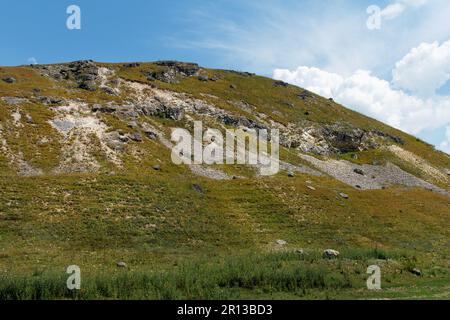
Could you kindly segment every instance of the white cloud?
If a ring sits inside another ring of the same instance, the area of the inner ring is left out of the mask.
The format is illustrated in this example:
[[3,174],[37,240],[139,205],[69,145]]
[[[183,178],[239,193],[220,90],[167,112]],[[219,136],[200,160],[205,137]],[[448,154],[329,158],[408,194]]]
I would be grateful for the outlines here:
[[[274,70],[273,77],[302,87],[326,97],[331,97],[338,102],[348,107],[377,119],[402,130],[413,134],[417,134],[425,130],[434,130],[450,124],[450,96],[437,96],[432,94],[450,78],[450,40],[439,46],[438,42],[432,43],[424,43],[410,51],[406,56],[396,63],[393,71],[393,85],[389,82],[372,75],[370,71],[359,70],[348,76],[332,73],[316,68],[301,66],[295,70],[279,69]],[[449,138],[441,144],[441,148],[448,148]],[[417,93],[433,93],[426,95],[417,95]],[[408,93],[401,88],[409,90],[413,93]],[[446,135],[450,135],[448,127]],[[400,88],[395,88],[394,84]]]
[[389,20],[393,19],[397,17],[401,14],[403,13],[406,8],[403,4],[399,3],[397,3],[389,5],[381,11],[381,17]]
[[450,154],[450,126],[448,126],[446,127],[445,140],[440,144],[439,149],[449,154]]
[[350,76],[346,77],[314,68],[301,67],[293,71],[282,69],[274,70],[273,78],[296,84],[326,97],[332,97],[338,102],[361,113],[371,116],[390,125],[415,135],[425,129],[435,129],[450,123],[450,97],[437,97],[425,99],[410,95],[400,90],[393,89],[389,82],[373,76],[369,71],[359,70]]
[[298,85],[322,96],[331,97],[335,95],[339,90],[344,81],[344,78],[338,74],[327,72],[317,68],[311,68],[302,66],[291,72],[291,71],[284,69],[275,69],[273,76],[274,78]]
[[419,7],[427,3],[428,0],[403,0],[390,4],[383,9],[380,14],[382,18],[389,20],[393,19],[399,16],[404,12],[406,11],[408,7]]
[[395,69],[393,71],[393,83],[401,88],[409,90],[422,96],[431,96],[450,79],[450,40],[441,45],[437,42],[429,43],[422,43],[417,47],[412,49],[403,59],[396,63]]

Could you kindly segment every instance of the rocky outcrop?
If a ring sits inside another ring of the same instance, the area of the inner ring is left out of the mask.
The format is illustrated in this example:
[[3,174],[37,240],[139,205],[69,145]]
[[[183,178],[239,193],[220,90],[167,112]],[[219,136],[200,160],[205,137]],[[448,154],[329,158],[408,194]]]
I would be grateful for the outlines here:
[[290,124],[286,130],[281,134],[281,143],[288,148],[294,148],[306,153],[312,153],[322,155],[336,154],[361,151],[378,148],[381,142],[390,143],[402,143],[403,141],[399,138],[382,132],[378,130],[368,130],[352,127],[346,124],[337,124],[321,125],[309,122],[305,122],[297,125]]
[[64,80],[70,80],[76,82],[79,88],[91,91],[95,91],[97,88],[97,82],[99,79],[99,67],[91,60],[84,60],[82,61],[76,61],[71,63],[65,64],[56,65],[40,66],[36,66],[40,73],[46,76],[52,77],[54,79],[59,81]]
[[162,70],[152,71],[147,74],[147,78],[150,80],[157,80],[168,83],[177,83],[181,80],[186,77],[197,76],[199,75],[200,68],[197,64],[193,63],[189,63],[174,61],[160,61],[155,64],[163,68],[160,69]]

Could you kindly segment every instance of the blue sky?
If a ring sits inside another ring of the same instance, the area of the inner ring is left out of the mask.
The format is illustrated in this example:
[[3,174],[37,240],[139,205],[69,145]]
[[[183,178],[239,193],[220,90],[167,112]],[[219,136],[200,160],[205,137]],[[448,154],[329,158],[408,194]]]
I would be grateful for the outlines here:
[[[52,0],[30,1],[17,0],[0,3],[0,36],[4,46],[0,52],[0,65],[18,65],[36,61],[41,64],[84,59],[115,62],[124,61],[149,61],[161,59],[174,59],[197,62],[207,67],[245,70],[268,76],[278,77],[325,95],[329,95],[345,105],[414,134],[446,151],[450,152],[450,85],[447,80],[450,70],[450,31],[448,24],[450,5],[447,0],[378,0],[360,1],[340,0],[318,1],[283,0],[227,0],[146,1],[142,0],[116,1],[94,0]],[[66,29],[66,8],[73,3],[81,8],[82,30],[70,30]],[[379,6],[382,16],[380,30],[369,30],[365,24],[369,16],[365,10],[371,5]]]

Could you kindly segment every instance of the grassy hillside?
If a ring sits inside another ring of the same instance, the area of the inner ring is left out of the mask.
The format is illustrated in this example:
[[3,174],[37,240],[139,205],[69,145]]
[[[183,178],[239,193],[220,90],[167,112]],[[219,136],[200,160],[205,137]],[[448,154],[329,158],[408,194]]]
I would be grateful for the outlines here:
[[[289,178],[285,170],[274,176],[260,178],[249,166],[215,166],[237,179],[217,180],[197,175],[186,166],[177,166],[172,163],[169,149],[158,140],[145,138],[140,141],[129,141],[121,152],[122,166],[114,165],[101,150],[102,140],[94,136],[88,146],[99,166],[98,170],[82,172],[54,172],[64,157],[65,141],[50,123],[57,114],[56,108],[71,100],[83,101],[90,107],[96,104],[125,104],[132,93],[126,86],[114,96],[100,89],[84,90],[72,79],[58,81],[41,73],[42,66],[0,67],[0,79],[13,76],[17,82],[11,84],[0,80],[0,97],[25,98],[22,102],[12,104],[0,99],[0,135],[6,147],[0,155],[0,299],[97,298],[300,298],[449,298],[450,274],[450,197],[427,190],[394,185],[380,190],[359,190],[324,174],[318,177],[300,172]],[[307,122],[322,125],[341,123],[367,130],[378,130],[401,139],[401,148],[426,162],[427,166],[440,170],[450,167],[450,158],[422,141],[295,86],[274,85],[274,80],[248,74],[221,70],[200,69],[199,76],[183,77],[174,83],[151,79],[147,76],[162,69],[158,63],[141,63],[132,67],[121,64],[98,64],[114,72],[114,79],[147,85],[154,88],[187,94],[192,99],[200,99],[230,113],[257,121],[259,115],[285,126]],[[393,163],[405,171],[448,191],[450,186],[447,181],[381,148],[327,155],[310,154],[319,159],[344,159],[356,164]],[[134,134],[137,129],[112,112],[97,115],[108,127],[107,133],[117,130],[123,135]],[[168,135],[171,127],[190,127],[189,121],[153,116],[139,115],[138,121],[150,123]],[[75,264],[81,266],[84,288],[76,294],[65,289],[65,267]],[[382,290],[376,293],[365,288],[367,265],[378,264],[382,269]],[[295,165],[308,165],[296,149],[281,147],[281,159]],[[17,164],[21,161],[41,170],[42,174],[25,176],[17,174]],[[329,248],[340,250],[341,256],[333,260],[322,258],[322,251]],[[64,99],[56,107],[40,102],[42,96]],[[236,105],[238,100],[254,108],[249,111]],[[410,273],[415,267],[421,270],[421,277]],[[118,261],[126,263],[126,268],[117,268]],[[17,111],[21,116],[19,120],[12,117]],[[299,94],[308,94],[306,99],[299,98]],[[339,193],[348,194],[345,200]]]

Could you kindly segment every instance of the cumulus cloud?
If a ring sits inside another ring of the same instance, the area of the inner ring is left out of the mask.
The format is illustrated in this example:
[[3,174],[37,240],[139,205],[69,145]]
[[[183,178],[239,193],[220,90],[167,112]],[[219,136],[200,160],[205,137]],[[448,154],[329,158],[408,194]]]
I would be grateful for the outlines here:
[[278,69],[274,71],[273,77],[305,88],[326,97],[331,97],[336,101],[359,112],[373,117],[390,125],[415,135],[425,129],[435,129],[450,123],[450,97],[437,97],[425,99],[410,95],[401,90],[394,89],[389,82],[374,76],[368,71],[360,70],[347,77],[317,69],[302,66],[295,70]]
[[425,130],[435,130],[447,126],[447,136],[445,141],[441,143],[440,148],[448,151],[450,147],[450,96],[440,96],[433,94],[450,79],[450,40],[440,45],[436,43],[424,43],[410,51],[405,57],[395,64],[392,83],[374,76],[370,71],[359,70],[347,76],[315,68],[303,66],[299,67],[295,70],[281,69],[274,70],[273,77],[302,87],[325,97],[331,97],[336,101],[352,109],[375,118],[397,128],[412,134],[418,134]]
[[302,66],[293,71],[285,69],[278,69],[274,70],[273,78],[281,80],[300,86],[307,89],[322,96],[331,97],[335,95],[339,90],[344,81],[344,78],[338,74],[327,72],[317,68],[311,68]]
[[431,96],[450,79],[450,41],[446,41],[440,46],[438,42],[428,43],[422,43],[417,47],[412,49],[403,59],[396,63],[395,69],[393,71],[393,83],[399,87],[404,89],[409,90],[422,96]]

